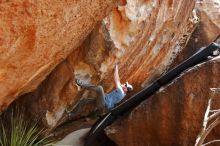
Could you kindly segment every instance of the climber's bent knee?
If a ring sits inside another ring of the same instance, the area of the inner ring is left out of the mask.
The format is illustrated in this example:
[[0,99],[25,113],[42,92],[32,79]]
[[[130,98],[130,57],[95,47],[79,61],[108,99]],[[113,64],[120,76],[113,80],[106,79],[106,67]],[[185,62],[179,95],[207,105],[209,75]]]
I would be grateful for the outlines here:
[[97,88],[97,90],[102,91],[103,91],[103,87],[100,85],[98,85]]

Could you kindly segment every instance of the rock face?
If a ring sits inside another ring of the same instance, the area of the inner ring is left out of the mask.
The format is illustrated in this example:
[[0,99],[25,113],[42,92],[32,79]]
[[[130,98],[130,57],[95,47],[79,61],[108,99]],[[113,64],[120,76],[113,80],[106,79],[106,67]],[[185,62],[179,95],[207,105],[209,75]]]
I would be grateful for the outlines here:
[[[196,5],[201,22],[198,24],[198,19],[193,9],[195,5],[194,1],[184,0],[177,1],[167,0],[104,0],[80,0],[70,1],[66,0],[46,1],[40,0],[36,1],[26,0],[6,1],[0,3],[0,105],[0,111],[4,110],[16,97],[18,105],[26,107],[27,114],[34,118],[42,118],[43,125],[53,128],[58,124],[68,119],[65,111],[73,109],[81,98],[95,97],[94,93],[82,90],[74,83],[75,78],[79,78],[86,82],[102,85],[106,92],[112,91],[114,85],[113,76],[113,67],[115,63],[119,62],[121,82],[129,81],[135,88],[133,94],[148,84],[165,71],[176,55],[187,43],[196,25],[197,27],[188,45],[175,62],[179,61],[192,53],[195,49],[208,44],[220,33],[219,12],[219,3],[210,0],[204,1],[199,1]],[[120,145],[193,145],[199,130],[208,98],[211,94],[209,88],[218,86],[219,81],[220,61],[216,60],[202,65],[188,72],[173,83],[147,101],[142,104],[128,116],[116,123],[107,130],[109,136]],[[86,115],[95,109],[95,104],[85,106],[78,115],[71,118],[76,119]],[[31,91],[32,92],[19,97],[18,96]]]
[[79,46],[94,27],[97,22],[103,19],[110,11],[114,5],[115,0],[96,0],[92,1],[88,0],[79,0],[75,1],[63,0],[48,1],[40,0],[36,1],[28,0],[22,0],[18,1],[1,1],[0,6],[0,75],[0,111],[6,108],[17,96],[31,91],[37,87],[55,67],[59,63],[65,59],[74,49]]
[[219,1],[208,0],[206,1],[197,1],[195,8],[197,12],[198,16],[200,20],[195,29],[195,30],[190,38],[190,40],[187,45],[185,49],[183,49],[181,53],[179,53],[173,62],[171,66],[173,67],[191,55],[199,48],[203,47],[207,45],[211,42],[216,39],[216,38],[220,33],[220,23],[218,23],[220,15],[220,5]]
[[204,1],[198,1],[196,4],[196,8],[203,13],[204,13],[209,17],[210,21],[216,25],[218,27],[220,27],[220,21],[219,17],[220,13],[220,1],[216,0],[208,0]]
[[[220,59],[208,62],[204,64],[198,66],[185,73],[181,77],[177,79],[171,84],[164,88],[154,95],[148,100],[139,105],[130,115],[119,120],[111,126],[106,130],[111,139],[121,146],[132,146],[136,145],[140,146],[151,145],[158,146],[162,145],[165,146],[176,145],[181,146],[190,145],[194,145],[197,136],[202,126],[202,122],[208,101],[208,100],[213,94],[210,89],[211,88],[219,86],[220,77],[219,72],[220,74]],[[217,109],[220,107],[219,92],[214,97],[216,105],[211,106],[213,109]],[[215,138],[220,136],[219,133],[213,132]]]
[[206,0],[208,1],[204,1],[198,2],[196,4],[196,8],[200,11],[200,15],[202,22],[202,24],[201,24],[203,28],[200,33],[205,33],[206,37],[207,40],[211,41],[213,40],[213,36],[217,35],[215,34],[220,34],[220,1],[216,0]]
[[[187,72],[164,89],[143,103],[128,116],[121,119],[107,129],[106,132],[112,140],[121,146],[146,145],[152,145],[157,146],[161,145],[165,146],[174,145],[178,145],[182,146],[187,145],[194,145],[198,134],[199,134],[209,97],[214,95],[208,88],[219,87],[219,77],[220,67],[219,69],[220,60],[218,59],[198,66]],[[195,4],[199,15],[200,21],[191,38],[188,44],[172,63],[172,67],[176,65],[194,53],[199,48],[207,45],[215,39],[220,33],[220,24],[215,22],[220,19],[215,19],[220,16],[219,9],[219,4],[212,1],[205,1]],[[213,108],[216,109],[220,108],[219,93],[215,95]],[[208,139],[211,140],[215,139],[220,136],[216,131],[218,128],[209,135]]]
[[[101,84],[107,93],[112,89],[114,84],[113,77],[113,67],[116,62],[119,62],[119,66],[121,82],[130,81],[135,87],[134,93],[146,85],[153,79],[161,74],[171,62],[176,53],[184,46],[184,41],[179,42],[186,33],[190,34],[185,38],[189,37],[194,27],[194,23],[192,13],[194,7],[194,3],[186,0],[180,1],[157,1],[153,0],[149,1],[135,1],[129,0],[127,1],[120,1],[118,7],[114,9],[110,15],[97,25],[81,46],[76,49],[70,54],[66,60],[59,64],[47,78],[39,87],[36,91],[21,97],[21,102],[28,107],[31,115],[37,117],[42,114],[46,125],[52,127],[56,126],[58,121],[64,117],[65,122],[65,108],[71,109],[72,106],[76,105],[80,98],[84,98],[94,96],[94,95],[83,90],[79,90],[74,82],[75,77],[94,84]],[[87,115],[95,107],[83,109],[79,116]]]

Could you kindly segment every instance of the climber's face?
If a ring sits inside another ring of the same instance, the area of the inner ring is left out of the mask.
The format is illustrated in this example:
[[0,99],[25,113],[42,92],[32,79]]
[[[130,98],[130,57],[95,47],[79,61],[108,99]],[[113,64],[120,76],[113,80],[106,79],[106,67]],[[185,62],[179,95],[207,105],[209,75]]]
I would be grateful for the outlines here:
[[125,94],[127,93],[127,88],[125,84],[121,85],[121,86]]

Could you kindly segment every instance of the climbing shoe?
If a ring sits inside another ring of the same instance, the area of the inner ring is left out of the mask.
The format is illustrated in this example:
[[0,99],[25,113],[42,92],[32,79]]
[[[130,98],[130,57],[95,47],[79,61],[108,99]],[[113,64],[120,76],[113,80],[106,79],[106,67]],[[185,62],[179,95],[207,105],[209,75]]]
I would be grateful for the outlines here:
[[75,79],[75,81],[78,86],[82,87],[82,86],[84,83],[79,79]]

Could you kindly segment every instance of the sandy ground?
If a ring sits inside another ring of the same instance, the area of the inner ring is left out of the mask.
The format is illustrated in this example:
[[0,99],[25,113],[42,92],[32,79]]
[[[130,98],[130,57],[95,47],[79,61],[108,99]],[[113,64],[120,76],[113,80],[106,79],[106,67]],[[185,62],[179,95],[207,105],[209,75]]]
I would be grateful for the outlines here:
[[55,146],[83,146],[84,142],[83,138],[84,138],[87,133],[89,132],[90,128],[84,128],[86,129],[81,129],[73,132],[68,135],[63,139],[54,145]]

